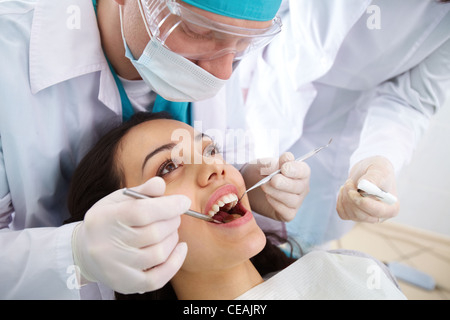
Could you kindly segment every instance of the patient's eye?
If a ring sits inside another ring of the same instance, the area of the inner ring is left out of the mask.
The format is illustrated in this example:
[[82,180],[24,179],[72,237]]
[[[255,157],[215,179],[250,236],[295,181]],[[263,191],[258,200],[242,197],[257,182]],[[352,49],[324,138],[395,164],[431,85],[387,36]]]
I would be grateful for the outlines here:
[[207,156],[212,157],[217,155],[221,153],[219,146],[218,147],[217,143],[210,143],[205,149],[203,153],[204,156]]
[[180,166],[170,159],[169,159],[164,162],[161,165],[158,169],[156,175],[162,177],[172,172],[178,168]]

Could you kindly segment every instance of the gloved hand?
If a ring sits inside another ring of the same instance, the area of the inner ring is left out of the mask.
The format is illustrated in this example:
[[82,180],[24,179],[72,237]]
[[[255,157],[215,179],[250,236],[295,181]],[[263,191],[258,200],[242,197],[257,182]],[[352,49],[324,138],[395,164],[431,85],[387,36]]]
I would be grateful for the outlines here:
[[[253,171],[244,173],[244,179],[249,178],[246,182],[247,187],[250,187],[259,180],[279,168],[281,169],[281,173],[274,176],[270,181],[258,188],[249,192],[248,195],[253,210],[261,214],[273,219],[287,222],[293,219],[309,191],[310,169],[308,165],[304,162],[296,162],[292,153],[288,152],[280,156],[279,161],[268,161],[278,165],[267,167],[255,165],[249,165],[245,171]],[[266,158],[263,162],[268,163]]]
[[151,199],[135,199],[124,195],[122,190],[116,191],[97,202],[86,214],[83,222],[78,225],[73,233],[72,246],[75,263],[80,269],[81,277],[90,282],[100,282],[108,286],[115,291],[125,294],[134,293],[140,293],[157,290],[163,286],[172,278],[182,265],[187,253],[187,247],[185,243],[178,243],[178,234],[177,230],[180,224],[180,215],[188,210],[191,203],[188,197],[180,195],[163,196],[165,189],[165,183],[163,179],[157,177],[149,180],[142,185],[132,189],[147,195],[159,197]]
[[397,215],[400,207],[398,202],[392,205],[384,203],[371,197],[362,197],[357,191],[358,182],[362,179],[366,179],[385,191],[390,193],[396,196],[396,182],[394,169],[390,161],[383,157],[379,156],[366,159],[359,162],[350,170],[349,178],[341,188],[339,194],[336,208],[340,217],[344,220],[352,220],[361,222],[378,223]]

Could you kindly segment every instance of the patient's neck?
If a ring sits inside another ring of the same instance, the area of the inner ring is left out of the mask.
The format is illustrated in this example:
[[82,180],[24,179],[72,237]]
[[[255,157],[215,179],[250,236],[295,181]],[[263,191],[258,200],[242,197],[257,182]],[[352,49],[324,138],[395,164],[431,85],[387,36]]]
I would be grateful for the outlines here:
[[171,281],[171,283],[179,300],[228,300],[233,299],[244,293],[253,287],[263,282],[262,278],[252,263],[249,260],[232,268],[224,270],[197,273],[188,271],[181,269]]

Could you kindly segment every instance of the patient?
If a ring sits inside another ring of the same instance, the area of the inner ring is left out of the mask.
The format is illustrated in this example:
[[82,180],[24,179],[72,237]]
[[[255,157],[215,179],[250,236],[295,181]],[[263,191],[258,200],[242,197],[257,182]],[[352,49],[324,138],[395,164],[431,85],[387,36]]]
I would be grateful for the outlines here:
[[[157,175],[166,181],[166,194],[184,194],[192,200],[191,209],[226,222],[221,224],[203,221],[183,214],[179,230],[179,240],[188,244],[188,254],[182,267],[170,282],[160,290],[140,295],[125,296],[117,294],[117,298],[156,299],[234,299],[240,297],[246,299],[358,299],[404,299],[403,295],[385,272],[367,271],[378,264],[367,258],[324,252],[313,252],[296,261],[289,258],[271,243],[256,223],[246,195],[239,203],[236,199],[245,192],[245,185],[240,172],[231,165],[224,162],[219,151],[213,141],[184,123],[169,119],[166,114],[152,114],[142,113],[134,116],[131,120],[108,133],[85,157],[74,174],[69,195],[69,207],[72,217],[70,221],[82,220],[87,210],[97,201],[117,189],[137,186]],[[180,141],[172,141],[172,135],[176,131],[186,133]],[[266,281],[268,275],[276,274]]]

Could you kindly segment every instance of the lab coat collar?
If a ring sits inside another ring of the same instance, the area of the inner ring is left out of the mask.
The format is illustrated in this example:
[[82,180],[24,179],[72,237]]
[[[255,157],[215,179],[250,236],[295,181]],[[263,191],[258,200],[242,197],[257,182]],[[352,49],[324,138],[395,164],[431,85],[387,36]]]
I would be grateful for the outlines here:
[[120,96],[102,49],[94,8],[91,0],[73,0],[67,1],[39,0],[36,4],[31,30],[30,40],[29,67],[31,92],[35,94],[44,89],[70,79],[91,73],[100,71],[100,86],[98,99],[116,113],[120,113],[121,107]]

